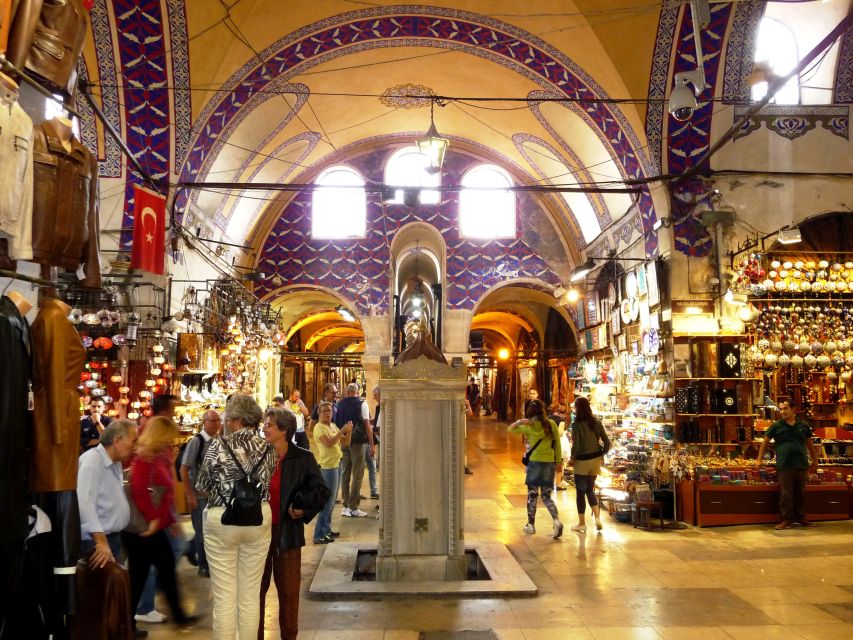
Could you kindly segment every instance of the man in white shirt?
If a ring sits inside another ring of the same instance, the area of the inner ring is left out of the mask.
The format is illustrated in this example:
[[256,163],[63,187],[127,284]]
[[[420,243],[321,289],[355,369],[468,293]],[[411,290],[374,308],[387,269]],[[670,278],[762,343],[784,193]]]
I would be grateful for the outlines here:
[[104,429],[100,437],[100,444],[81,455],[79,459],[77,482],[77,493],[81,523],[81,548],[83,556],[91,552],[90,563],[92,567],[99,568],[121,557],[121,544],[120,533],[128,524],[130,517],[130,508],[123,488],[122,461],[127,460],[133,453],[138,436],[138,428],[134,422],[124,419],[114,421]]
[[307,450],[309,449],[309,443],[305,429],[305,420],[310,417],[310,413],[303,401],[301,399],[301,394],[299,390],[293,389],[290,394],[289,399],[284,402],[283,408],[291,412],[296,416],[297,426],[293,441],[296,445]]
[[195,534],[192,543],[193,543],[198,566],[198,576],[209,577],[209,568],[204,547],[203,520],[203,512],[207,505],[207,493],[196,491],[195,482],[199,467],[206,453],[211,441],[218,437],[222,422],[220,415],[217,411],[210,409],[203,414],[203,429],[190,440],[185,448],[180,470],[181,480],[183,484],[188,506],[191,512],[191,520]]

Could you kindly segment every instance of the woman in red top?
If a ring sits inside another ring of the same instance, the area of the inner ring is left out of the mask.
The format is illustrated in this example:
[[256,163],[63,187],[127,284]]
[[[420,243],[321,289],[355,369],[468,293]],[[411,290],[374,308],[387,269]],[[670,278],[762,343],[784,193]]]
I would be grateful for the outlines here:
[[330,493],[324,482],[318,465],[311,452],[291,444],[297,426],[294,414],[284,409],[270,409],[265,412],[263,428],[264,438],[276,451],[277,463],[269,485],[272,520],[271,542],[261,583],[260,602],[261,607],[258,640],[264,639],[264,619],[265,601],[271,578],[274,577],[279,599],[279,626],[282,640],[295,640],[298,633],[298,613],[301,576],[301,547],[305,544],[304,525],[310,522],[328,500]]
[[156,417],[149,420],[143,434],[138,440],[137,455],[130,472],[131,494],[133,501],[148,523],[148,530],[138,535],[127,532],[122,532],[122,539],[127,550],[131,585],[131,605],[135,612],[152,564],[158,571],[158,585],[166,597],[177,625],[186,626],[196,621],[196,617],[186,615],[181,605],[176,581],[174,556],[164,529],[169,528],[174,535],[178,530],[174,515],[174,482],[171,456],[166,455],[167,450],[174,442],[178,434],[177,426],[170,418]]

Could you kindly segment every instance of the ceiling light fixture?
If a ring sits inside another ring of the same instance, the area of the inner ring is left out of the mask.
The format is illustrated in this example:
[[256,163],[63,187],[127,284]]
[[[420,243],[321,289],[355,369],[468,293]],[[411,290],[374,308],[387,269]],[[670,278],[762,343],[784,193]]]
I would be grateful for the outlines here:
[[580,265],[573,270],[570,277],[570,282],[576,282],[583,279],[587,275],[596,267],[595,258],[589,258],[586,262]]
[[795,227],[783,228],[778,232],[777,241],[781,244],[794,244],[802,241],[801,233],[798,226],[793,226]]
[[355,317],[345,306],[341,305],[336,308],[336,310],[343,319],[348,322],[353,322],[357,319]]
[[428,164],[426,171],[431,174],[435,174],[441,171],[446,151],[449,144],[449,140],[440,136],[435,126],[434,119],[434,111],[435,99],[430,100],[430,117],[431,123],[429,128],[424,137],[417,140],[417,145],[421,153],[427,158]]

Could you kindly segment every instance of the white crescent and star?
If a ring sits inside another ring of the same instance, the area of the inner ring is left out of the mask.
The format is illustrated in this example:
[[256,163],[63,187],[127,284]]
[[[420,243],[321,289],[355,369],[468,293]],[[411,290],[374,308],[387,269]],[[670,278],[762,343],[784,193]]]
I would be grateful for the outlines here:
[[[154,226],[156,230],[157,218],[155,211],[150,207],[144,207],[141,213],[141,224],[144,229],[145,224],[146,216],[150,216],[154,221]],[[153,242],[154,237],[150,231],[146,231],[145,240],[150,243]]]

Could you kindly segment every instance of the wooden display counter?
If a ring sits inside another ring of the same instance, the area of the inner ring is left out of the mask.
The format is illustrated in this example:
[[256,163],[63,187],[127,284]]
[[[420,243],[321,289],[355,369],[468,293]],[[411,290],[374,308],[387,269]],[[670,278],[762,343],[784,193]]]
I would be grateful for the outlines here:
[[[690,515],[695,516],[694,525],[705,526],[772,523],[779,521],[779,485],[721,485],[702,483],[693,483],[695,488],[694,505],[694,513],[690,514],[686,498],[682,503],[685,522],[691,522],[686,518]],[[806,490],[806,508],[809,519],[816,521],[827,520],[843,520],[851,517],[851,489],[846,485],[807,485]],[[680,492],[680,496],[689,491],[685,486]]]

